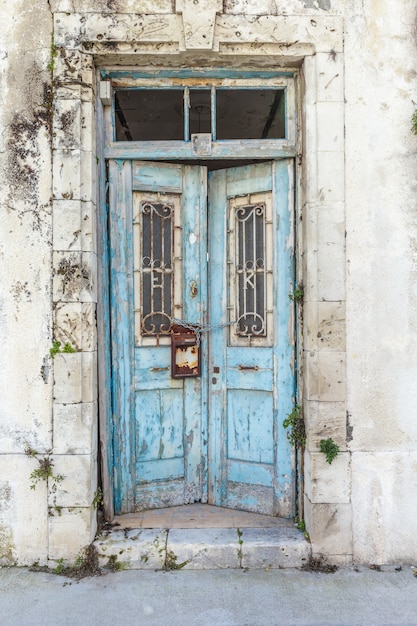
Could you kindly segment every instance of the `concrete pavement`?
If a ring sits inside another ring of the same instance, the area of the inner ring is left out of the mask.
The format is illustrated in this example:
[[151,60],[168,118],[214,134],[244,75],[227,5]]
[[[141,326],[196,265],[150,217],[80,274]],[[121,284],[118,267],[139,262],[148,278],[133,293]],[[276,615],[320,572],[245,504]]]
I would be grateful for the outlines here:
[[417,580],[409,566],[403,566],[400,572],[391,567],[378,572],[365,567],[340,569],[333,574],[315,573],[294,569],[246,570],[183,570],[177,571],[127,570],[76,581],[47,573],[31,572],[24,568],[0,569],[0,626],[102,626],[122,624],[126,626],[211,626],[343,625],[392,626],[417,625]]

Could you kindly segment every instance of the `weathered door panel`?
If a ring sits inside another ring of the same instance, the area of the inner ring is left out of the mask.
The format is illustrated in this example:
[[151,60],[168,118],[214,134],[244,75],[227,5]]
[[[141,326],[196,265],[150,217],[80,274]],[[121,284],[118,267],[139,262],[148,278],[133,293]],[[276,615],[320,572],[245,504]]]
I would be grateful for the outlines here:
[[294,390],[293,353],[293,333],[288,295],[292,276],[292,191],[291,170],[287,160],[218,171],[210,174],[209,188],[210,242],[210,293],[217,296],[210,299],[210,322],[221,327],[211,334],[210,361],[210,477],[209,500],[218,505],[286,516],[291,515],[293,504],[293,487],[291,457],[282,422],[291,409]]
[[[122,160],[110,162],[110,223],[114,440],[116,513],[175,505],[201,500],[219,505],[287,516],[292,514],[293,486],[290,450],[281,423],[291,409],[294,386],[292,331],[288,294],[292,277],[292,183],[290,162],[264,163],[210,173],[209,194],[207,203],[207,173],[204,167]],[[170,325],[174,317],[193,323],[209,323],[214,329],[201,335],[202,369],[198,378],[173,379],[171,373]],[[207,221],[209,225],[209,253],[210,283],[207,278]]]
[[193,323],[203,322],[205,313],[206,273],[206,177],[204,168],[154,163],[120,161],[110,163],[110,182],[112,190],[110,200],[110,231],[112,290],[112,345],[114,369],[113,394],[115,477],[117,484],[116,512],[183,504],[207,498],[205,458],[206,432],[206,368],[199,378],[171,379],[170,323],[175,316]]

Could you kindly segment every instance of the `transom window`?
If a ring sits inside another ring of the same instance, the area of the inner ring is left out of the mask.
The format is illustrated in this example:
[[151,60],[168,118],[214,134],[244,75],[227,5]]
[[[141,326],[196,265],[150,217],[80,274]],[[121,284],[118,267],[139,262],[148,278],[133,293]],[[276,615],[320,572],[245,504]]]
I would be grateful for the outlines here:
[[291,72],[276,73],[269,71],[235,71],[223,68],[213,69],[202,68],[194,70],[177,70],[159,69],[154,71],[118,69],[101,70],[99,90],[103,111],[105,134],[104,154],[106,158],[133,158],[140,159],[202,163],[210,170],[262,160],[292,157],[296,154],[297,144],[296,76]]
[[115,90],[115,121],[116,141],[189,141],[194,134],[209,134],[212,140],[231,140],[242,139],[246,140],[285,139],[287,135],[286,91],[284,87],[255,88],[251,87],[240,88],[211,86],[211,88],[132,88]]

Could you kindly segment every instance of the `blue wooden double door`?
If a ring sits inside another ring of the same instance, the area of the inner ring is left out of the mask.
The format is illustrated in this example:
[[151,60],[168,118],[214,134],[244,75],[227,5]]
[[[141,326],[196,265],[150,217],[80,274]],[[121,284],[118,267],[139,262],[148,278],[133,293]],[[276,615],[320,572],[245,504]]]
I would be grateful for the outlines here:
[[[114,488],[116,513],[202,502],[272,515],[291,516],[293,511],[294,487],[291,452],[282,423],[294,404],[294,371],[293,318],[289,296],[293,275],[292,160],[286,159],[210,171],[203,165],[122,160],[109,161],[109,223],[113,428]],[[171,334],[177,325],[182,332],[189,324],[198,327],[194,346],[182,348],[172,359]],[[176,377],[173,372],[179,353],[192,376]]]

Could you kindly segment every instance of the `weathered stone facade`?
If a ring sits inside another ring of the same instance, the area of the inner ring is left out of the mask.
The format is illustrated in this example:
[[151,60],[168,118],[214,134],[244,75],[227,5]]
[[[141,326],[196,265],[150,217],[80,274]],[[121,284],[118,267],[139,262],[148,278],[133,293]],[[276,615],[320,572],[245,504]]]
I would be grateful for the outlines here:
[[[394,7],[390,0],[224,0],[12,0],[4,11],[0,52],[1,104],[0,110],[1,228],[0,256],[2,267],[1,311],[0,504],[0,562],[24,564],[72,557],[95,537],[96,517],[93,501],[97,486],[99,404],[104,415],[107,403],[105,388],[98,395],[97,370],[105,371],[100,289],[101,277],[98,179],[102,170],[101,143],[102,111],[97,92],[98,68],[124,65],[156,68],[207,67],[295,68],[299,72],[301,129],[297,198],[298,267],[304,286],[303,320],[300,326],[300,397],[307,425],[307,443],[304,458],[304,513],[313,548],[339,563],[362,562],[380,563],[416,560],[417,423],[415,413],[417,273],[416,269],[415,164],[416,139],[411,132],[417,77],[415,68],[416,2],[404,0]],[[44,457],[52,459],[54,476],[63,475],[63,481],[39,481],[32,490],[30,476]],[[330,466],[319,451],[319,440],[332,436],[342,451]],[[54,339],[76,351],[49,354]],[[103,485],[108,496],[104,462]]]

